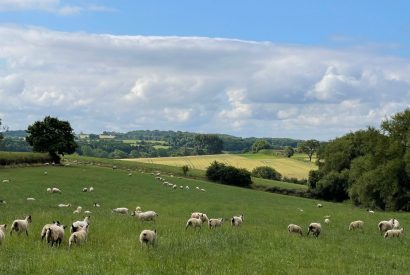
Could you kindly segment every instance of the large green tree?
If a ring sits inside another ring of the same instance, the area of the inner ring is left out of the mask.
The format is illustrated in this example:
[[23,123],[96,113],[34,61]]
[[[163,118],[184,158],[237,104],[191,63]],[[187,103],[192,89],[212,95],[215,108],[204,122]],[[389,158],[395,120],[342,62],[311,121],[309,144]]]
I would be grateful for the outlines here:
[[320,143],[319,141],[312,139],[311,140],[307,140],[302,142],[297,146],[300,148],[298,148],[300,152],[305,153],[308,155],[310,162],[312,159],[312,157],[316,152],[319,147]]
[[253,145],[252,146],[252,152],[256,153],[261,150],[264,149],[271,149],[271,146],[269,142],[263,139],[262,139],[255,141]]
[[37,121],[32,125],[29,126],[27,130],[28,135],[25,140],[33,147],[33,151],[40,152],[48,152],[55,162],[58,163],[60,162],[60,155],[64,155],[65,153],[70,154],[74,152],[77,146],[77,145],[74,139],[74,134],[69,122],[67,121],[62,121],[57,118],[46,116],[43,121]]

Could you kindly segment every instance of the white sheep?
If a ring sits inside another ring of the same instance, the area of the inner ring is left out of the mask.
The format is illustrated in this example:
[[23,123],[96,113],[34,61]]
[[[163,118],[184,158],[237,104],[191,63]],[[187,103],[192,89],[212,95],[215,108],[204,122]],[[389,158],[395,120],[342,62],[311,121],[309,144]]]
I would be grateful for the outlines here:
[[49,194],[50,192],[51,194],[52,190],[51,188],[47,188],[46,190]]
[[363,229],[364,222],[360,220],[356,220],[358,221],[354,221],[350,223],[348,229],[351,230],[359,229]]
[[391,237],[396,237],[398,238],[403,234],[404,230],[403,228],[399,229],[391,229],[386,231],[384,235],[384,238]]
[[137,218],[142,221],[154,221],[155,223],[155,220],[158,215],[155,211],[147,211],[143,212],[139,211],[133,211],[133,213],[131,215],[136,217]]
[[202,223],[203,223],[201,219],[199,218],[192,218],[188,219],[188,220],[186,224],[186,230],[189,227],[193,227],[194,229],[198,227],[200,228],[202,227]]
[[64,229],[67,227],[63,225],[56,225],[54,224],[47,229],[46,235],[46,239],[49,244],[51,241],[51,245],[52,247],[55,243],[57,245],[55,246],[60,246],[63,238],[64,238]]
[[86,216],[85,215],[84,220],[80,221],[76,221],[72,223],[71,230],[72,232],[76,232],[74,231],[72,230],[75,230],[76,228],[83,227],[88,227],[90,224],[91,223],[90,220],[91,217],[90,216]]
[[76,210],[73,211],[73,214],[77,214],[81,213],[82,209],[81,205],[80,207],[79,205]]
[[10,235],[12,235],[13,230],[14,231],[19,234],[25,232],[28,237],[28,230],[27,232],[28,226],[32,221],[31,215],[29,215],[23,220],[14,220],[11,227]]
[[61,195],[61,190],[58,188],[54,187],[51,189],[51,193],[60,193]]
[[60,225],[60,222],[58,221],[54,221],[50,224],[48,224],[44,225],[41,231],[41,239],[43,240],[46,235],[48,228],[49,228],[53,225]]
[[137,206],[135,209],[135,211],[140,211],[141,213],[142,210],[140,206]]
[[128,208],[120,207],[122,208],[118,208],[112,209],[112,213],[127,214],[128,214]]
[[398,220],[396,219],[394,219],[393,224],[393,229],[399,229],[400,228],[400,224]]
[[296,233],[301,235],[302,237],[303,233],[302,229],[299,225],[293,224],[289,224],[287,228],[288,228],[288,232],[291,233]]
[[330,224],[331,222],[329,218],[325,218],[327,219],[324,219],[324,223],[326,224]]
[[385,233],[388,230],[393,229],[395,220],[393,217],[392,219],[391,219],[387,221],[383,221],[379,222],[378,227],[381,234]]
[[188,190],[191,188],[189,186],[185,186],[185,189]]
[[8,179],[4,179],[3,178],[2,183],[9,183],[11,181]]
[[206,190],[204,189],[200,189],[201,192],[206,192]]
[[322,204],[318,203],[317,206],[318,208],[322,208],[324,206]]
[[100,207],[100,204],[95,202],[93,204],[94,207]]
[[88,215],[92,213],[91,211],[87,210],[83,212],[85,213],[84,214]]
[[319,223],[311,223],[308,228],[308,232],[307,234],[308,236],[311,231],[312,233],[315,237],[318,237],[321,232],[321,224]]
[[2,244],[5,238],[6,231],[7,225],[8,224],[4,224],[0,225],[0,245]]
[[372,210],[370,209],[367,209],[367,212],[372,214],[376,213]]
[[27,201],[35,201],[35,198],[29,197],[28,196]]
[[95,189],[91,186],[88,190],[89,192],[93,192],[94,190]]
[[200,220],[204,223],[209,221],[207,220],[209,220],[207,215],[204,213],[197,212],[193,212],[191,215],[191,218],[193,218],[202,219]]
[[85,187],[81,190],[84,192],[88,192],[88,188]]
[[224,220],[223,218],[219,218],[217,219],[209,219],[208,224],[209,228],[212,229],[216,228],[217,227],[221,227],[223,224]]
[[63,208],[71,207],[71,204],[64,204],[60,203],[59,205],[58,203],[58,207]]
[[69,239],[69,248],[71,248],[72,244],[77,243],[75,244],[79,244],[87,241],[88,230],[88,226],[84,226],[86,227],[79,227],[72,230],[74,231],[71,235]]
[[233,216],[231,219],[231,225],[234,226],[238,227],[239,226],[244,222],[244,216],[242,213],[241,216]]
[[148,248],[150,244],[153,248],[154,247],[156,240],[157,236],[155,228],[154,230],[144,230],[140,233],[139,240],[141,244],[141,247],[143,247],[144,243]]

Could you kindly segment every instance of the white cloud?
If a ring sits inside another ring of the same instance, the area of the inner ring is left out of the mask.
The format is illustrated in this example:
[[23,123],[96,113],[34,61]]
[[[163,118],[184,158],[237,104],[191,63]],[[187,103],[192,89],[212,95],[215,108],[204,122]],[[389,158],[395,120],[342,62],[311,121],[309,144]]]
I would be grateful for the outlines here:
[[66,33],[31,27],[27,28],[0,26],[0,59],[2,63],[0,70],[0,105],[4,123],[14,129],[24,129],[36,119],[41,119],[46,115],[54,115],[70,121],[77,132],[99,132],[104,130],[167,129],[227,133],[242,136],[272,136],[327,139],[370,125],[378,126],[382,119],[409,106],[410,98],[410,67],[407,59],[389,57],[360,51],[281,45],[237,40],[196,37],[161,37],[98,35],[83,33]]

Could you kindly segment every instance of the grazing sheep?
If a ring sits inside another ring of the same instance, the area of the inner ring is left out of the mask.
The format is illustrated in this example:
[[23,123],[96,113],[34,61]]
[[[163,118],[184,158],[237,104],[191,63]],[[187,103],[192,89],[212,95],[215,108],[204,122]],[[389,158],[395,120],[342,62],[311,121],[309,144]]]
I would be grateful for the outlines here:
[[84,214],[88,215],[92,213],[91,211],[87,210],[83,212],[85,213]]
[[3,178],[2,183],[9,183],[11,181],[8,179],[4,179]]
[[400,229],[391,229],[386,231],[384,235],[384,238],[391,237],[395,237],[399,238],[403,233],[404,229],[402,228]]
[[307,234],[308,236],[311,231],[313,235],[317,238],[321,232],[321,224],[319,223],[311,223],[308,228],[308,232]]
[[30,197],[26,199],[28,200],[26,201],[35,201],[35,198]]
[[46,190],[49,194],[50,192],[51,194],[52,190],[51,188],[47,188]]
[[100,207],[100,204],[95,202],[93,204],[94,207]]
[[329,219],[332,217],[329,215],[325,215],[324,218],[327,219],[325,218]]
[[196,218],[201,219],[201,220],[203,223],[208,222],[209,219],[208,218],[206,214],[204,213],[197,212],[193,212],[191,215],[191,218]]
[[1,199],[0,200],[0,204],[6,204],[6,201]]
[[197,185],[196,190],[200,190],[200,189]]
[[137,206],[135,210],[136,211],[140,211],[141,212],[142,211],[140,206]]
[[185,186],[185,189],[188,190],[190,189],[189,186]]
[[331,222],[329,218],[326,218],[324,221],[325,224],[330,224]]
[[223,218],[219,218],[217,219],[209,219],[208,224],[209,228],[212,229],[216,228],[217,227],[221,227],[223,224],[224,220]]
[[127,214],[128,214],[128,208],[114,208],[116,209],[112,209],[112,213]]
[[128,173],[128,176],[132,176],[132,173]]
[[0,245],[2,244],[5,238],[6,228],[7,228],[7,224],[4,224],[0,225]]
[[378,227],[381,234],[385,233],[388,230],[393,229],[394,225],[394,223],[395,219],[393,218],[388,221],[383,221],[379,222]]
[[31,215],[29,215],[23,220],[14,220],[11,227],[10,235],[12,235],[13,230],[14,231],[20,235],[23,232],[25,232],[27,237],[28,235],[28,230],[27,232],[28,226],[32,221]]
[[80,207],[79,205],[76,210],[73,211],[73,214],[77,214],[81,213],[82,209],[81,205]]
[[301,212],[304,212],[304,210],[300,208],[296,208]]
[[[85,215],[84,220],[80,221],[76,221],[72,223],[71,230],[76,229],[74,228],[84,227],[88,227],[90,224],[91,223],[90,220],[91,217],[90,216],[86,216]],[[74,232],[76,231],[71,231]]]
[[71,248],[72,244],[77,243],[75,244],[79,244],[87,241],[88,229],[88,225],[84,227],[72,228],[73,233],[71,235],[69,239],[69,248]]
[[351,222],[348,229],[351,230],[359,229],[363,229],[364,222],[360,220],[355,221]]
[[148,248],[150,244],[153,248],[154,247],[157,236],[155,228],[154,230],[144,230],[140,233],[139,240],[141,244],[141,247],[143,247],[144,243]]
[[71,207],[71,204],[58,204],[58,207],[62,208]]
[[44,175],[47,175],[49,173],[46,171],[44,171]]
[[49,228],[53,225],[60,225],[60,222],[58,221],[53,221],[52,224],[48,224],[44,225],[41,231],[41,239],[43,240],[46,235],[48,228]]
[[88,187],[87,189],[86,187],[81,190],[84,192],[88,192]]
[[367,212],[372,214],[376,213],[372,210],[370,209],[367,209]]
[[318,203],[317,206],[318,208],[322,208],[324,206],[322,204]]
[[54,187],[51,189],[51,193],[57,193],[61,194],[61,190],[58,188]]
[[92,188],[91,186],[88,190],[89,192],[93,192],[94,190],[93,186]]
[[400,224],[398,220],[396,219],[394,219],[393,224],[393,229],[399,229],[400,228]]
[[204,189],[200,189],[201,192],[206,192],[206,190]]
[[139,211],[133,211],[133,213],[131,215],[136,217],[137,218],[142,221],[154,221],[155,223],[155,220],[158,215],[156,212],[152,211],[147,211],[143,212]]
[[301,235],[302,237],[303,233],[302,229],[299,225],[293,224],[289,224],[287,228],[288,228],[288,232],[291,233],[296,233]]
[[241,216],[233,216],[231,220],[231,225],[234,226],[238,227],[239,226],[244,222],[244,216],[242,213]]
[[64,238],[64,229],[67,227],[63,225],[51,225],[47,230],[46,235],[46,239],[49,244],[51,241],[51,245],[52,247],[55,243],[57,245],[55,246],[60,246],[63,238]]
[[189,227],[193,227],[194,229],[198,227],[201,229],[203,221],[199,218],[191,218],[189,219],[188,220],[186,224],[186,230]]

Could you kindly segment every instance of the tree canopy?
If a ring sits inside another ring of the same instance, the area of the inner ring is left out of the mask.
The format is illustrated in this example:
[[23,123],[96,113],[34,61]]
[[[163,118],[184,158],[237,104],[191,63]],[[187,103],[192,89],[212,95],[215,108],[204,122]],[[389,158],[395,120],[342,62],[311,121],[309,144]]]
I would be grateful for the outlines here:
[[316,140],[312,139],[311,140],[307,140],[302,142],[298,145],[299,149],[300,152],[305,153],[308,155],[310,162],[312,159],[312,157],[316,152],[320,145],[320,142]]
[[32,125],[28,126],[27,133],[26,141],[33,147],[33,151],[38,152],[48,152],[52,157],[54,161],[58,163],[60,159],[59,155],[70,154],[74,152],[77,146],[74,140],[74,134],[69,122],[67,121],[61,121],[57,118],[46,116],[43,121],[37,121]]

